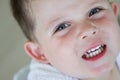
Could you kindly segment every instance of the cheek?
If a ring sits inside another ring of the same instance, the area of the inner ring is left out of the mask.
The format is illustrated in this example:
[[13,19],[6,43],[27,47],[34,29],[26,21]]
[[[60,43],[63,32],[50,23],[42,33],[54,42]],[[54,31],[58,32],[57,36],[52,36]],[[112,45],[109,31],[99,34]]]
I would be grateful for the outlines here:
[[[59,60],[61,57],[61,59],[66,55],[65,52],[67,53],[71,50],[69,50],[70,46],[69,41],[71,40],[66,41],[68,40],[65,38],[60,38],[62,39],[58,38],[56,39],[49,39],[42,44],[43,46],[43,51],[46,56],[50,62],[54,62]],[[60,61],[61,61],[61,60],[60,59]]]
[[119,49],[120,51],[120,45],[119,47],[120,43],[120,28],[117,20],[115,16],[113,15],[112,14],[112,13],[105,15],[104,17],[100,19],[95,21],[95,23],[97,27],[100,31],[102,33],[100,33],[103,38],[103,39],[109,46],[112,50],[113,51],[115,52],[113,53],[118,53]]
[[111,36],[112,37],[113,35],[113,39],[116,35],[118,36],[120,32],[118,22],[115,16],[111,13],[107,14],[103,17],[102,18],[95,21],[94,22],[98,29],[104,32],[101,32],[105,34],[102,36],[106,35],[107,36]]
[[68,48],[72,49],[74,45],[75,41],[75,30],[73,29],[71,29],[66,35],[62,36],[55,37],[52,41],[54,45],[55,48],[63,49],[67,48],[65,49],[70,49]]
[[101,18],[92,22],[94,22],[95,25],[96,23],[96,27],[97,25],[100,29],[105,28],[103,29],[107,28],[110,28],[112,23],[113,26],[114,22],[114,18],[109,14],[104,15],[102,18]]
[[62,61],[60,60],[65,58],[65,56],[73,55],[74,51],[74,41],[75,37],[74,39],[74,34],[70,33],[69,34],[61,37],[56,37],[51,39],[45,42],[47,43],[44,44],[50,44],[48,45],[47,45],[45,50],[47,54],[48,53],[50,55],[46,55],[48,56],[48,59],[49,57],[51,61],[57,60],[55,61],[59,60],[57,61]]

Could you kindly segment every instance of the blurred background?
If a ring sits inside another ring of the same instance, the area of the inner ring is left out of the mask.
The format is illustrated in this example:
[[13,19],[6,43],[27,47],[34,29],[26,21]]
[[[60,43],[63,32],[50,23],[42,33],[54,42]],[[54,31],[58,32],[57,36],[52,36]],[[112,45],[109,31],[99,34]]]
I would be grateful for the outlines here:
[[[10,11],[9,0],[0,0],[0,80],[12,80],[14,74],[20,69],[26,65],[29,64],[30,60],[30,57],[27,56],[23,48],[23,45],[26,40],[26,39],[22,33],[19,27],[18,26],[18,25],[12,16],[11,12]],[[120,5],[120,0],[116,0],[118,4],[119,3]]]
[[14,74],[20,69],[26,65],[29,64],[30,60],[30,58],[26,55],[28,54],[25,54],[23,47],[23,45],[26,40],[26,39],[22,33],[18,25],[12,16],[11,12],[10,11],[9,0],[0,0],[0,80],[12,80]]

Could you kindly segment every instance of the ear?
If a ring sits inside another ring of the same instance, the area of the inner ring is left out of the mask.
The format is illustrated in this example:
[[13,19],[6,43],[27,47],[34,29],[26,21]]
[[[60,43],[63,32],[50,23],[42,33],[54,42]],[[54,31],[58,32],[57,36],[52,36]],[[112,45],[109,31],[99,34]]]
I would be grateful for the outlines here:
[[118,16],[119,11],[119,7],[118,7],[117,3],[113,2],[111,2],[111,6],[114,12],[114,15],[117,16]]
[[41,51],[39,45],[36,44],[32,42],[28,41],[24,44],[24,48],[27,54],[33,59],[41,63],[45,63],[48,64],[49,63],[45,56]]

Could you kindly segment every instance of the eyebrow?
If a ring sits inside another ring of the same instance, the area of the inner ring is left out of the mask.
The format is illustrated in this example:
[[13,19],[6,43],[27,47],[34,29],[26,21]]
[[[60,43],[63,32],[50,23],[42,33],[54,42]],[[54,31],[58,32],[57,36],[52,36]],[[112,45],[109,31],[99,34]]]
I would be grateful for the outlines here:
[[49,22],[51,23],[55,22],[61,19],[63,17],[58,17],[56,18]]
[[[56,17],[58,18],[52,19],[49,23],[49,25],[54,24],[56,22],[64,18],[61,16]],[[49,26],[47,27],[49,30]]]
[[[54,23],[62,19],[64,17],[62,16],[58,16],[57,18],[53,19],[49,22],[49,24]],[[88,2],[89,3],[85,5],[92,5],[98,3],[102,2],[100,1],[106,1],[104,0],[94,0],[91,2],[92,1]]]
[[[63,17],[58,17],[56,18],[49,22],[51,23],[55,22],[61,19]],[[96,0],[91,3],[88,3],[88,5],[91,5],[101,2],[101,0]]]

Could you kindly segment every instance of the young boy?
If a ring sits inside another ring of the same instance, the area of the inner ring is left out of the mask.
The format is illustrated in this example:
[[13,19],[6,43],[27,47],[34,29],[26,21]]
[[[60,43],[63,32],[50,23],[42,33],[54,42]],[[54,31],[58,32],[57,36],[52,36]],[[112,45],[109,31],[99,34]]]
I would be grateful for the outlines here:
[[118,55],[120,48],[119,42],[120,40],[120,30],[117,19],[118,13],[118,7],[116,3],[115,2],[111,2],[107,0],[53,0],[11,0],[12,10],[14,15],[21,27],[24,33],[28,39],[24,46],[26,53],[34,59],[31,64],[30,67],[30,72],[28,75],[28,80],[120,80],[120,75],[118,63],[118,61],[116,65],[116,58]]

